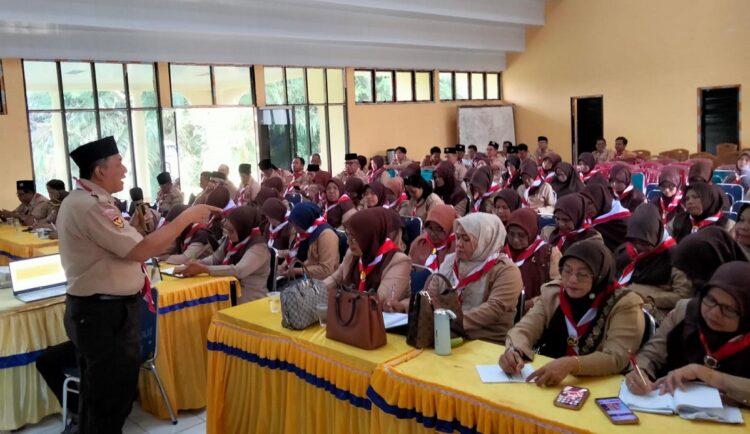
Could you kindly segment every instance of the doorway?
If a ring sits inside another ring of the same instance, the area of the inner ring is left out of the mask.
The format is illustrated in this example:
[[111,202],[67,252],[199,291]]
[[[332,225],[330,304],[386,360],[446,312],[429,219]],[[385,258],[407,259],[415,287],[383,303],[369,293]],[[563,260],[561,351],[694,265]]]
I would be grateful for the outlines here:
[[723,143],[732,143],[739,144],[739,134],[740,122],[739,113],[740,107],[739,86],[726,87],[700,88],[700,143],[701,151],[716,154],[716,145]]
[[282,107],[277,108],[260,108],[258,117],[259,135],[259,159],[269,159],[278,167],[288,169],[291,165],[291,160],[296,153],[294,151],[295,136],[294,123],[294,113],[290,108]]
[[603,136],[603,96],[589,96],[585,97],[571,97],[571,120],[572,142],[572,150],[573,160],[576,161],[578,155],[583,152],[593,152],[595,149],[596,140]]

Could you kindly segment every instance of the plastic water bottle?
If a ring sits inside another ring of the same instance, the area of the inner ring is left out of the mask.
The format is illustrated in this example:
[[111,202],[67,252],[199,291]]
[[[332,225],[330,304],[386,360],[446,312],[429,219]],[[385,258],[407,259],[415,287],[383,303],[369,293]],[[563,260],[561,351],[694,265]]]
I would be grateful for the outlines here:
[[434,309],[434,341],[435,353],[439,355],[451,355],[451,344],[450,321],[456,319],[456,315],[450,310],[446,309]]

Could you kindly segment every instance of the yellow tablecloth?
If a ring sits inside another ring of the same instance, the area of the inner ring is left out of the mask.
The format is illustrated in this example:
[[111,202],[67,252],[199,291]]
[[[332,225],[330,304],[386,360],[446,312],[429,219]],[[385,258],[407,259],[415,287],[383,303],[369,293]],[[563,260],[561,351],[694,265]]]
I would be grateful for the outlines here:
[[37,372],[34,362],[45,348],[66,341],[67,337],[63,327],[64,296],[27,304],[15,299],[10,288],[2,288],[0,292],[0,430],[10,430],[18,428],[28,423],[35,423],[46,416],[60,411],[59,403]]
[[[159,301],[157,332],[157,350],[156,367],[174,410],[202,408],[206,406],[206,338],[210,322],[214,313],[221,309],[230,307],[230,284],[237,281],[232,277],[197,277],[181,279],[164,276],[165,280],[155,285],[158,289]],[[169,417],[156,383],[150,373],[142,371],[139,380],[140,401],[143,409],[163,418]]]
[[[532,384],[482,384],[476,371],[475,364],[495,364],[504,347],[479,341],[473,341],[454,349],[451,356],[439,356],[429,350],[412,359],[399,364],[392,363],[379,366],[372,375],[368,396],[372,402],[371,432],[395,434],[400,433],[439,432],[531,433],[574,432],[607,433],[640,431],[650,433],[705,433],[710,432],[749,433],[748,425],[728,425],[683,420],[679,417],[639,413],[640,424],[636,426],[612,425],[594,403],[594,398],[618,396],[622,377],[616,376],[598,378],[568,377],[563,384],[590,388],[590,398],[581,410],[575,411],[553,406],[553,402],[562,387],[540,388]],[[532,365],[539,368],[550,359],[538,357]],[[750,412],[743,411],[744,419],[750,418]]]
[[59,246],[57,245],[53,245],[51,246],[39,247],[34,249],[34,256],[43,256],[55,254],[59,253]]
[[18,230],[11,226],[6,224],[0,224],[0,265],[7,265],[10,260],[38,256],[37,249],[45,247],[54,246],[58,244],[58,240],[41,239],[35,234]]
[[281,313],[270,314],[267,298],[220,311],[215,317],[209,330],[208,341],[209,356],[207,432],[217,434],[244,433],[331,433],[352,434],[369,432],[371,403],[366,396],[371,374],[378,365],[396,359],[410,357],[420,353],[406,345],[404,337],[389,335],[387,345],[376,350],[366,351],[324,338],[326,330],[316,324],[303,331],[291,331],[281,327]]

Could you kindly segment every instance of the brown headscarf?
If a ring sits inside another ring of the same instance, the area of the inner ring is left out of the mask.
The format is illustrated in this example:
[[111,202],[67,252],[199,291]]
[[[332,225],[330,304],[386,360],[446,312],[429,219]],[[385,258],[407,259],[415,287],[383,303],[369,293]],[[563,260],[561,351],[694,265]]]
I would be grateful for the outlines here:
[[355,207],[358,207],[362,198],[364,192],[365,186],[364,182],[360,178],[354,177],[348,177],[345,186],[345,190],[347,194],[352,200],[354,203]]
[[732,261],[745,261],[746,257],[741,248],[728,232],[719,226],[709,226],[697,232],[687,236],[673,249],[672,260],[672,265],[681,270],[693,280],[693,288],[697,289],[707,281],[713,273],[721,264]]
[[[438,224],[449,238],[453,231],[453,224],[458,217],[455,210],[452,206],[442,204],[433,206],[428,213],[425,221],[425,225],[431,222]],[[420,236],[413,241],[410,247],[409,254],[414,264],[424,265],[427,259],[431,254],[433,248],[440,247],[445,244],[446,239],[437,244],[433,244],[429,238],[427,233],[423,232]],[[437,260],[438,265],[442,263],[445,256],[455,251],[455,240],[449,240],[446,247],[437,251]]]
[[557,195],[558,199],[568,194],[580,192],[584,189],[584,185],[579,177],[576,169],[570,164],[565,162],[561,162],[556,165],[556,171],[562,171],[567,177],[566,182],[560,182],[556,175],[550,183]]
[[[586,203],[581,193],[574,193],[563,197],[558,200],[555,205],[554,214],[561,213],[570,218],[574,224],[574,230],[581,229],[586,221]],[[598,235],[596,230],[590,229],[586,229],[580,233],[568,235],[560,249],[563,254],[569,246],[578,241]],[[563,235],[556,227],[551,233],[549,238],[552,245],[557,245]]]
[[486,154],[481,152],[477,152],[473,161],[473,167],[480,167],[477,163],[482,161],[485,165],[490,166],[491,162],[489,158]]
[[378,199],[377,205],[375,206],[381,207],[385,204],[387,200],[386,189],[382,183],[378,181],[373,181],[375,182],[370,183],[365,186],[365,193],[369,189],[375,194]]
[[[550,260],[552,245],[546,244],[540,248],[527,260],[519,267],[522,277],[526,298],[530,300],[540,295],[540,287],[549,280]],[[525,232],[530,243],[529,248],[533,244],[539,233],[538,215],[532,208],[521,208],[512,213],[506,225],[509,231],[511,226],[516,226]],[[524,250],[519,251],[512,248],[508,242],[507,248],[510,253],[511,258],[517,258]]]
[[405,192],[404,180],[399,176],[394,176],[396,177],[391,177],[385,182],[384,186],[390,193],[394,198],[398,198],[399,196]]
[[593,170],[597,165],[597,161],[592,152],[584,152],[579,155],[578,160],[585,165],[589,167],[590,170]]
[[668,182],[679,188],[682,183],[682,176],[680,170],[675,166],[666,166],[661,169],[658,180],[658,184],[660,185],[664,182]]
[[273,198],[280,198],[280,193],[275,189],[268,187],[261,187],[253,202],[255,206],[260,208],[264,204],[266,200]]
[[326,188],[328,183],[332,178],[331,174],[326,171],[319,171],[315,173],[312,182],[318,185],[323,192]]
[[610,168],[609,179],[611,183],[616,181],[624,183],[626,185],[630,185],[631,181],[631,175],[630,170],[628,165],[620,163],[617,163]]
[[[389,236],[389,232],[392,228],[392,221],[389,214],[394,211],[379,207],[362,210],[354,214],[344,225],[349,234],[354,238],[362,251],[361,261],[366,266],[374,260],[380,247]],[[382,259],[367,276],[365,290],[377,290],[380,285],[382,271],[387,267],[397,250],[392,250],[384,255]],[[358,265],[359,257],[355,257],[355,261],[352,262],[352,269],[344,271],[344,285],[356,288],[360,280]]]
[[534,179],[539,175],[537,163],[530,159],[527,159],[522,162],[520,170],[520,175],[527,175]]
[[[354,203],[351,201],[341,201],[334,207],[327,211],[326,216],[327,221],[332,227],[336,228],[340,227],[343,221],[343,215],[350,210],[354,208]],[[336,185],[339,191],[339,198],[346,193],[344,184],[339,178],[330,178],[327,184],[333,183]],[[325,200],[323,210],[334,204],[332,202],[328,202],[327,195]]]
[[[720,187],[702,182],[695,182],[686,187],[686,197],[688,191],[692,190],[700,197],[703,209],[703,213],[699,216],[691,218],[690,214],[686,212],[676,216],[673,225],[673,235],[678,242],[684,238],[692,232],[693,221],[698,222],[702,221],[708,217],[716,214],[720,212],[724,205],[724,194]],[[722,227],[727,223],[727,217],[723,215],[713,224]],[[687,201],[685,197],[682,201]]]
[[457,181],[455,177],[455,169],[454,165],[446,161],[442,161],[436,168],[433,174],[433,177],[440,177],[444,182],[443,186],[435,186],[434,191],[443,201],[446,204],[455,206],[467,197],[466,194]]
[[690,168],[688,174],[688,179],[689,183],[700,182],[708,183],[711,182],[712,175],[713,171],[713,163],[710,159],[698,158],[694,160],[693,164]]
[[487,166],[483,166],[476,169],[470,180],[470,185],[471,189],[480,195],[485,194],[490,188],[492,184],[493,176],[491,168]]
[[527,208],[521,208],[512,212],[505,227],[508,228],[515,225],[525,232],[530,242],[534,241],[539,233],[539,216],[533,209]]
[[[282,223],[286,220],[286,214],[288,210],[287,206],[279,198],[271,198],[266,200],[260,208],[261,214],[267,218],[271,218]],[[274,241],[273,247],[279,249],[284,250],[288,249],[291,241],[292,226],[288,223],[280,232],[276,239]],[[265,234],[267,240],[269,236],[268,228],[270,230],[270,225],[266,223]]]
[[227,188],[223,186],[217,186],[210,192],[206,199],[206,204],[212,206],[223,209],[226,207],[229,202],[230,198],[230,194]]
[[504,201],[510,210],[512,212],[522,207],[522,202],[521,197],[515,190],[509,189],[503,189],[498,192],[495,197],[493,204],[500,200]]
[[[594,227],[603,237],[605,245],[613,252],[625,241],[625,237],[627,230],[627,224],[629,217],[622,217],[599,224]],[[596,212],[594,216],[588,216],[592,219],[605,214],[612,210],[612,197],[609,191],[605,186],[598,184],[588,184],[581,194],[593,203],[594,207],[596,208]]]
[[274,176],[263,181],[261,184],[262,187],[268,187],[278,191],[278,193],[280,196],[284,194],[286,187],[283,180],[281,178]]
[[[661,243],[664,235],[664,227],[659,209],[651,204],[643,204],[637,208],[629,219],[626,236],[627,242],[638,241],[644,242],[653,247]],[[630,282],[657,286],[670,283],[672,270],[671,261],[671,249],[664,252],[638,260]],[[622,274],[626,266],[632,262],[626,250],[626,244],[622,244],[615,252],[618,276]]]
[[542,161],[547,160],[549,160],[551,164],[551,168],[545,172],[548,172],[546,173],[552,172],[556,171],[555,170],[558,166],[558,164],[562,162],[562,157],[558,154],[554,152],[550,151],[551,152],[547,152]]
[[[255,228],[259,228],[261,221],[261,216],[260,212],[256,207],[248,206],[240,206],[232,210],[227,217],[229,221],[234,227],[238,236],[238,243],[243,241],[251,235],[251,231]],[[249,242],[244,247],[233,254],[230,258],[230,263],[236,265],[241,259],[249,248],[256,244],[266,243],[263,235],[259,233],[251,237]]]

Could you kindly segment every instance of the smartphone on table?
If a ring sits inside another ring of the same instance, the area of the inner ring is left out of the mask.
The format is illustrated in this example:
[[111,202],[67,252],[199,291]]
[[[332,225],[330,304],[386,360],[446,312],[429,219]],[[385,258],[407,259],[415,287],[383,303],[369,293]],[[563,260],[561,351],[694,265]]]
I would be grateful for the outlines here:
[[639,420],[636,414],[618,397],[608,397],[604,398],[597,398],[595,401],[597,405],[605,414],[613,424],[637,424]]
[[556,406],[575,410],[579,410],[584,404],[590,394],[588,389],[574,386],[565,386],[556,397],[553,403]]

